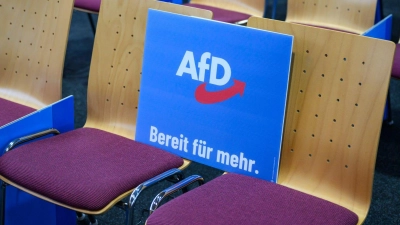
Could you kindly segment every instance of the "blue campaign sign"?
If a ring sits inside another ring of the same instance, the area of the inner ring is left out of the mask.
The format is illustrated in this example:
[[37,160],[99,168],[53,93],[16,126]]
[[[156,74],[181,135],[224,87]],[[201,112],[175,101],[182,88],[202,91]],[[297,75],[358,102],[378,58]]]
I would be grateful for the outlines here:
[[197,18],[184,16],[149,9],[147,26],[137,125],[136,140],[152,145],[191,160],[230,172],[240,173],[276,182],[279,163],[282,134],[284,119],[293,37],[286,35],[235,25]]
[[[50,225],[67,225],[76,223],[76,216],[74,211],[58,206],[35,197],[12,186],[6,186],[6,193],[5,225],[26,224],[38,225],[44,223]],[[74,106],[73,97],[70,96],[55,103],[12,122],[0,127],[0,140],[1,156],[10,142],[18,138],[41,131],[52,128],[56,129],[62,133],[74,129]]]
[[389,40],[391,39],[392,27],[393,16],[391,15],[389,15],[362,34],[362,36],[364,36],[381,39],[385,40]]
[[32,134],[52,128],[56,129],[62,133],[74,129],[74,105],[73,96],[69,96],[61,100],[42,109],[36,111],[17,120],[0,127],[0,149],[2,150],[0,154],[1,156],[3,154],[5,149],[10,142],[17,138]]

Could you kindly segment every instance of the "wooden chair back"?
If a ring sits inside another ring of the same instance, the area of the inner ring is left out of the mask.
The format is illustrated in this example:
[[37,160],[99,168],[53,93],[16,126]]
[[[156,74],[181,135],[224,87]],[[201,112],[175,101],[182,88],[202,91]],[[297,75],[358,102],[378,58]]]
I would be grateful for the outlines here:
[[374,23],[377,0],[364,0],[360,1],[338,0],[288,0],[287,7],[287,14],[286,21],[289,22],[304,24],[315,26],[323,27],[345,31],[358,34],[361,34],[374,25]]
[[91,127],[101,129],[110,132],[132,139],[135,137],[137,112],[138,102],[140,90],[140,82],[142,67],[142,57],[144,49],[145,33],[148,9],[150,8],[182,14],[211,19],[212,13],[209,11],[168,3],[150,0],[140,0],[134,1],[117,0],[113,1],[103,1],[100,10],[89,76],[88,93],[87,106],[88,104],[88,115],[85,127]]
[[263,17],[265,6],[265,1],[263,0],[190,0],[190,3],[206,5],[224,9],[243,13],[250,15],[259,17]]
[[17,103],[37,109],[41,108],[58,100],[61,98],[61,92],[62,74],[69,30],[73,7],[73,0],[37,0],[33,1],[21,0],[0,0],[0,83],[0,97]]
[[356,213],[361,224],[367,215],[371,200],[374,170],[379,139],[390,76],[391,67],[394,51],[394,43],[346,33],[289,23],[257,18],[251,18],[247,26],[288,34],[294,36],[294,54],[285,124],[278,183],[309,194],[322,198],[340,205]]

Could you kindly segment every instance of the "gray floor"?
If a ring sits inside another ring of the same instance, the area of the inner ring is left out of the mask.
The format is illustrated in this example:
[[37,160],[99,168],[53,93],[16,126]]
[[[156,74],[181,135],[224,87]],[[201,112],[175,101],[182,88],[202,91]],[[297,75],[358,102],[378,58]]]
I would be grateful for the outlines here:
[[[367,219],[364,224],[370,225],[381,224],[389,225],[400,224],[400,150],[398,146],[400,146],[400,104],[400,97],[396,94],[400,92],[400,81],[392,79],[390,87],[394,125],[390,126],[383,124],[375,172],[373,195],[371,207]],[[84,125],[86,114],[86,95],[87,81],[93,42],[93,34],[91,30],[87,14],[75,11],[73,17],[68,44],[65,66],[63,84],[63,96],[74,95],[76,104],[76,127],[80,127]],[[383,10],[384,16],[392,14],[394,18],[393,25],[392,41],[399,41],[400,25],[400,6],[398,0],[383,0]],[[221,174],[221,171],[194,163],[184,172],[187,174],[200,174],[208,181]],[[123,224],[124,218],[123,213],[118,209],[113,209],[98,218],[100,225]],[[147,208],[150,197],[154,195],[157,191],[150,191],[143,196],[138,205],[138,211]],[[281,20],[285,20],[286,10],[286,1],[279,0],[276,19]],[[168,184],[164,183],[157,186],[158,189]],[[205,224],[208,222],[205,217]],[[78,224],[86,224],[82,222]]]

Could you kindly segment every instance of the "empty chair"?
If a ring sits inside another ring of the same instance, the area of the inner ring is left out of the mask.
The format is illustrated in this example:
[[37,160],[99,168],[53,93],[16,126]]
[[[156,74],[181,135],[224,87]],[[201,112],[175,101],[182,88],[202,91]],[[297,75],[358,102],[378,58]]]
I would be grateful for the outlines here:
[[354,1],[344,0],[329,0],[325,1],[317,0],[306,0],[302,1],[294,0],[288,0],[287,7],[287,13],[286,22],[298,23],[303,24],[349,32],[350,33],[361,34],[374,25],[375,13],[376,12],[377,0]]
[[62,75],[64,60],[73,4],[73,0],[55,1],[51,0],[47,1],[42,0],[33,2],[21,0],[15,1],[1,1],[0,13],[2,17],[0,24],[0,87],[0,126],[61,99],[61,89]]
[[[307,26],[258,18],[250,18],[248,26],[293,35],[294,37],[293,60],[289,95],[285,123],[278,184],[268,182],[236,174],[223,175],[172,200],[155,210],[148,219],[147,225],[170,224],[202,224],[206,221],[211,224],[361,224],[365,220],[371,201],[374,170],[382,118],[389,82],[392,59],[394,52],[394,44],[390,42],[339,32]],[[181,182],[159,194],[154,200],[150,210],[157,208],[162,198],[176,191],[173,187],[179,187]]]
[[[185,168],[189,163],[178,157],[149,146],[133,141],[135,136],[137,108],[145,29],[148,8],[156,8],[198,17],[211,18],[211,12],[198,9],[160,2],[147,0],[134,1],[114,0],[103,0],[101,6],[94,46],[89,77],[87,106],[88,110],[87,122],[84,127],[53,137],[27,144],[8,152],[1,157],[1,178],[7,183],[42,199],[73,210],[91,215],[101,214],[127,196],[141,183],[174,168]],[[122,207],[129,213],[127,204],[121,203]]]
[[[0,128],[18,119],[61,99],[61,94],[64,60],[73,6],[73,0],[42,0],[34,1],[17,0],[13,1],[0,1],[0,89]],[[71,217],[69,210],[59,210],[54,205],[46,203],[11,187],[1,186],[8,189],[7,200],[7,205],[2,208],[3,212],[8,213],[7,223],[23,223],[27,221],[34,223],[43,219],[41,214],[57,211],[65,214],[64,221]],[[48,225],[58,218],[60,214],[47,216]],[[33,209],[26,213],[19,213],[28,204]],[[29,129],[20,129],[22,133],[30,133]],[[0,220],[4,219],[2,212]],[[3,148],[0,156],[5,152]]]

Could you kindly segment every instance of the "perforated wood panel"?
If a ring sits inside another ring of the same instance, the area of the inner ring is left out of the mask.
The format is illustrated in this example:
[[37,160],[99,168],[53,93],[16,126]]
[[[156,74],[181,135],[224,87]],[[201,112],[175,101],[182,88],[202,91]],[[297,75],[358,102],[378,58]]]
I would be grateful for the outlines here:
[[135,135],[137,111],[140,82],[146,23],[148,8],[152,8],[172,12],[199,17],[212,18],[211,12],[189,7],[150,0],[131,1],[119,0],[111,0],[109,1],[103,1],[100,10],[91,65],[89,78],[88,93],[88,115],[86,127],[94,127],[121,135],[134,140]]
[[239,12],[254,16],[263,17],[265,2],[264,0],[191,0],[190,3],[206,5],[220,8]]
[[0,97],[28,106],[35,108],[40,108],[61,99],[61,88],[62,72],[69,28],[73,5],[73,0],[37,0],[33,1],[21,0],[0,0]]
[[278,183],[320,197],[341,205],[357,213],[361,224],[367,214],[371,199],[373,178],[377,149],[388,87],[393,56],[395,47],[394,43],[350,34],[288,23],[256,18],[250,18],[248,25],[254,27],[294,35],[294,57],[287,110]]
[[292,22],[306,24],[330,28],[361,34],[371,27],[372,27],[374,23],[377,0],[362,0],[358,1],[352,0],[353,1],[345,0],[288,0],[286,22]]

